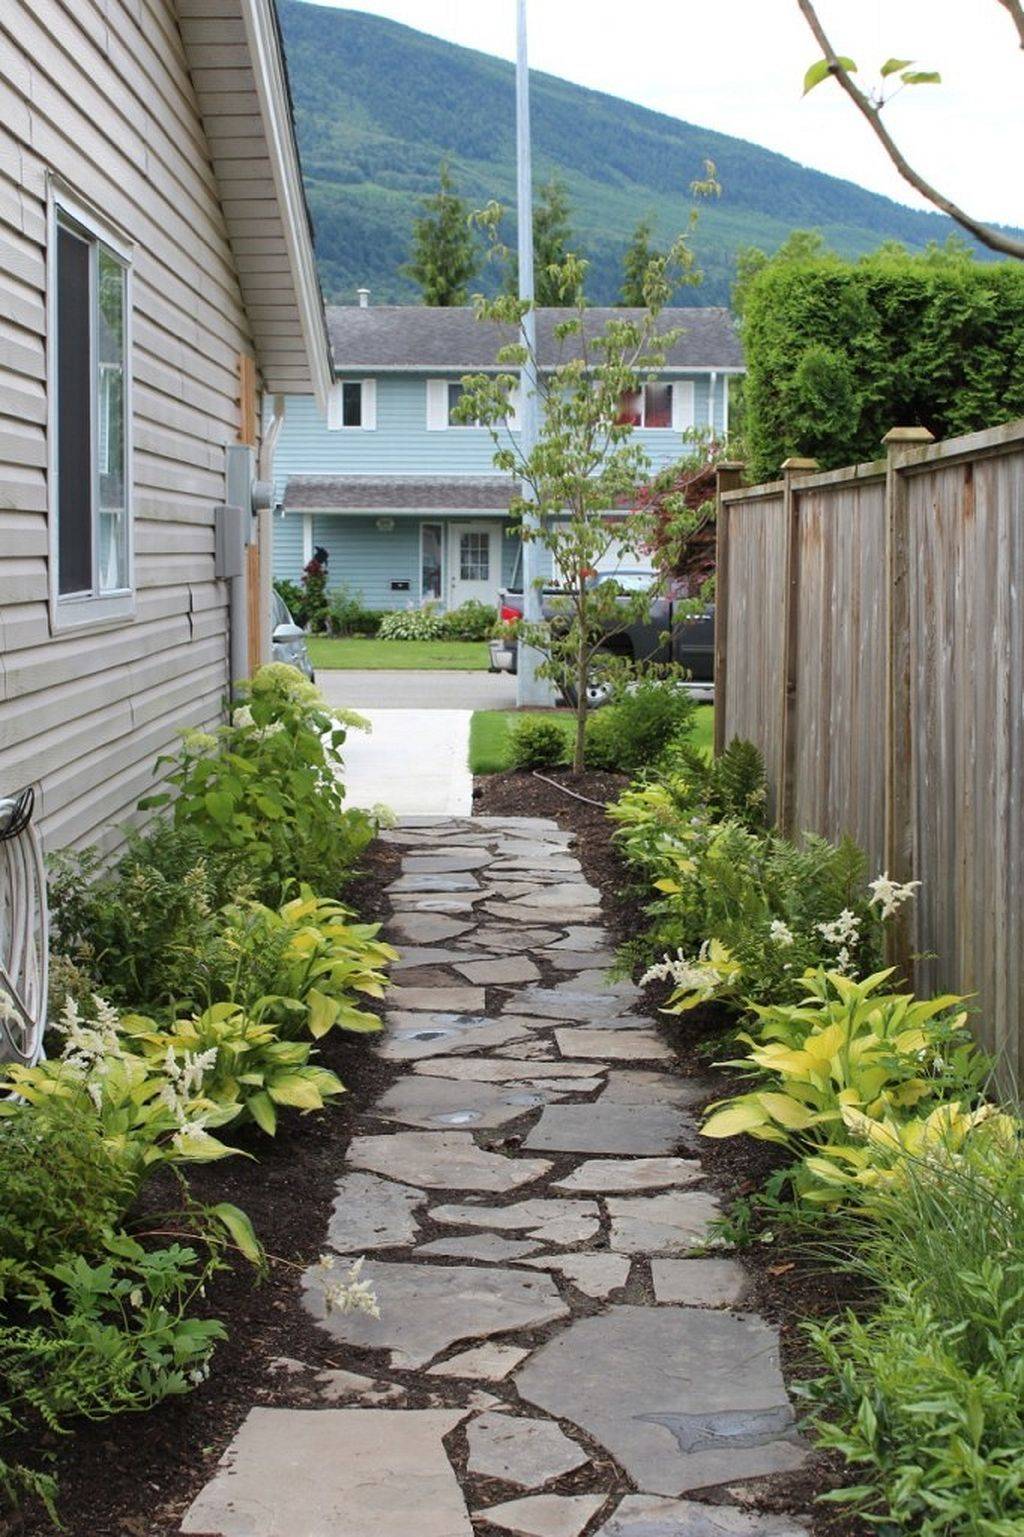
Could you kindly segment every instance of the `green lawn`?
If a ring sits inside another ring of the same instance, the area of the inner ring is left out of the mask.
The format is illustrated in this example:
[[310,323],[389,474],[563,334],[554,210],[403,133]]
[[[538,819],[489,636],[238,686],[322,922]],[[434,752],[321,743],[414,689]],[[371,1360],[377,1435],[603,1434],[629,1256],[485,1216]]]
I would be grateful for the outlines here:
[[486,642],[380,640],[375,638],[355,637],[339,639],[315,636],[308,639],[309,652],[315,669],[370,670],[486,670],[489,664],[489,650]]
[[[473,774],[485,774],[499,772],[507,768],[508,733],[512,723],[526,715],[531,714],[546,718],[554,717],[565,720],[567,735],[574,715],[568,710],[533,712],[505,711],[476,711],[472,716],[470,734],[470,769]],[[695,746],[710,752],[713,744],[713,706],[705,704],[697,707],[694,729],[691,738]]]

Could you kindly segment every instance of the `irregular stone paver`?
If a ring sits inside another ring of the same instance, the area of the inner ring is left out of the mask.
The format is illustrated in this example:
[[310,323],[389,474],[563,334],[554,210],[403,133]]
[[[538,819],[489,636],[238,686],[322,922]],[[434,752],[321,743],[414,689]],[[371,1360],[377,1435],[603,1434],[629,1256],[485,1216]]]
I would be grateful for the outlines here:
[[458,1052],[476,1051],[525,1038],[530,1034],[531,1026],[512,1019],[492,1020],[485,1015],[461,1014],[422,1014],[400,1011],[385,1017],[385,1035],[377,1049],[380,1056],[391,1061],[408,1061]]
[[563,1275],[574,1285],[588,1296],[602,1298],[626,1284],[630,1269],[630,1259],[617,1254],[579,1252],[567,1254],[555,1254],[527,1259],[522,1262],[534,1268],[553,1270]]
[[[363,1277],[375,1291],[380,1316],[326,1309],[327,1272],[313,1265],[304,1278],[305,1304],[333,1339],[327,1371],[297,1363],[273,1385],[276,1396],[322,1404],[310,1436],[308,1408],[276,1411],[273,1457],[248,1456],[244,1479],[222,1472],[210,1483],[201,1531],[228,1537],[470,1537],[467,1494],[476,1524],[526,1537],[581,1537],[603,1521],[603,1537],[797,1537],[802,1525],[718,1503],[741,1480],[798,1467],[804,1457],[778,1367],[775,1332],[755,1316],[732,1312],[746,1296],[746,1277],[733,1260],[693,1255],[719,1209],[695,1158],[698,1107],[710,1096],[707,1082],[677,1073],[671,1043],[652,1027],[633,983],[608,977],[615,958],[599,905],[564,832],[545,819],[418,819],[384,835],[403,853],[385,937],[403,947],[378,1052],[402,1074],[360,1118],[338,1189],[327,1243],[339,1257],[329,1279],[341,1282],[353,1256],[368,1255]],[[471,1452],[469,1470],[455,1479],[440,1440],[462,1417]],[[564,1493],[534,1494],[498,1503],[484,1476],[536,1491],[565,1476]],[[593,1465],[573,1429],[605,1449]],[[353,1416],[351,1434],[329,1439],[342,1414]],[[373,1431],[374,1451],[361,1478],[357,1463]],[[404,1405],[458,1405],[438,1415]],[[682,1495],[718,1487],[705,1504]]]
[[425,1192],[369,1174],[352,1172],[339,1181],[327,1235],[328,1245],[339,1253],[360,1254],[367,1250],[411,1245],[417,1240],[419,1230],[414,1214],[427,1200]]
[[[475,1080],[483,1082],[511,1081],[522,1077],[528,1071],[507,1062],[490,1058],[453,1057],[423,1061],[415,1063],[415,1072],[421,1075]],[[543,1073],[546,1080],[579,1079],[590,1081],[591,1075],[600,1071],[600,1065],[577,1062],[553,1062],[544,1066]],[[567,1089],[573,1088],[573,1084],[566,1084]]]
[[702,1165],[696,1160],[673,1157],[636,1157],[627,1159],[593,1159],[581,1164],[566,1177],[553,1183],[551,1189],[578,1192],[611,1193],[641,1191],[694,1184],[704,1177]]
[[491,1341],[477,1347],[473,1347],[430,1368],[427,1375],[488,1381],[494,1382],[504,1380],[529,1354],[528,1350],[515,1346]]
[[432,913],[412,911],[398,914],[391,919],[388,926],[388,935],[391,940],[410,941],[415,944],[425,945],[470,933],[474,926],[473,922]]
[[392,988],[389,994],[389,1001],[397,1010],[424,1010],[436,1012],[476,1013],[484,1010],[486,1006],[484,988],[467,985],[451,984],[443,987],[397,986]]
[[708,1257],[693,1259],[673,1259],[656,1257],[650,1262],[656,1302],[707,1307],[733,1307],[741,1304],[750,1291],[750,1280],[744,1268],[733,1259]]
[[470,1423],[468,1431],[469,1455],[468,1464],[470,1471],[533,1489],[581,1466],[589,1460],[586,1453],[550,1421],[498,1413],[480,1415]]
[[366,1349],[390,1349],[393,1366],[420,1367],[461,1340],[478,1340],[500,1333],[535,1327],[566,1317],[568,1312],[549,1276],[495,1267],[369,1261],[362,1275],[376,1290],[382,1313],[378,1320],[364,1313],[326,1312],[318,1273],[315,1267],[306,1276],[306,1306],[338,1340]]
[[613,1251],[632,1254],[669,1255],[685,1253],[707,1242],[709,1237],[708,1223],[724,1215],[716,1197],[701,1191],[673,1191],[658,1195],[609,1198],[607,1207],[611,1220],[610,1246]]
[[523,1144],[529,1149],[589,1153],[647,1155],[670,1154],[680,1142],[687,1128],[680,1112],[669,1106],[633,1106],[607,1102],[603,1094],[598,1100],[582,1105],[553,1105],[546,1107]]
[[390,1120],[419,1127],[495,1128],[541,1107],[561,1090],[530,1088],[521,1083],[492,1083],[436,1077],[426,1078],[417,1075],[398,1080],[377,1103],[377,1113]]
[[578,1537],[605,1502],[605,1495],[558,1496],[542,1494],[528,1497],[478,1511],[476,1515],[503,1530],[526,1537]]
[[761,1515],[732,1506],[700,1504],[689,1500],[678,1501],[642,1495],[630,1495],[623,1499],[612,1518],[600,1528],[594,1537],[807,1537],[810,1528],[786,1515]]
[[456,965],[456,970],[472,983],[488,986],[492,985],[503,986],[532,981],[539,977],[539,971],[533,961],[524,956],[509,956],[488,961],[473,961]]
[[511,1240],[494,1233],[481,1233],[470,1235],[460,1235],[436,1239],[419,1246],[415,1251],[418,1258],[434,1255],[499,1263],[518,1260],[537,1251],[539,1243],[522,1240]]
[[337,1537],[348,1533],[380,1537],[472,1537],[472,1525],[441,1440],[464,1418],[464,1411],[363,1409],[308,1410],[253,1408],[222,1459],[219,1469],[185,1514],[181,1531],[212,1537]]
[[651,1029],[617,1032],[586,1028],[563,1028],[555,1031],[555,1038],[563,1057],[642,1061],[673,1060],[671,1048]]
[[697,1488],[794,1469],[806,1458],[779,1368],[776,1332],[757,1317],[696,1309],[623,1306],[573,1323],[537,1352],[515,1377],[521,1398],[581,1427],[610,1452],[644,1492],[677,1496]]
[[539,1198],[496,1207],[470,1204],[443,1205],[432,1208],[431,1217],[438,1222],[461,1226],[489,1227],[501,1231],[527,1231],[531,1238],[552,1243],[582,1242],[599,1230],[599,1209],[595,1201]]
[[420,1188],[506,1192],[535,1181],[550,1170],[551,1164],[541,1159],[513,1159],[479,1148],[469,1133],[416,1131],[353,1138],[349,1146],[348,1161],[353,1165]]

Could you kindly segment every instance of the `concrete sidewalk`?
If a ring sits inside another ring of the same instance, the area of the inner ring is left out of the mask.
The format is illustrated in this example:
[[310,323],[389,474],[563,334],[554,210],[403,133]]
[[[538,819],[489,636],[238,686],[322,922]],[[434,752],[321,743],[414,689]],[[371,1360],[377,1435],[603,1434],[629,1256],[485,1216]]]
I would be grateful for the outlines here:
[[516,708],[516,684],[513,675],[471,671],[323,670],[317,672],[317,684],[328,703],[337,707],[430,710],[499,710]]
[[[351,731],[344,749],[344,777],[347,804],[365,809],[385,804],[397,815],[468,816],[472,807],[472,778],[468,766],[470,710],[433,708],[413,709],[377,708],[367,709],[359,705],[359,712],[371,722],[372,732]],[[351,698],[338,698],[331,703],[355,705]],[[354,674],[336,673],[325,677],[349,678]],[[413,678],[424,674],[406,674]]]

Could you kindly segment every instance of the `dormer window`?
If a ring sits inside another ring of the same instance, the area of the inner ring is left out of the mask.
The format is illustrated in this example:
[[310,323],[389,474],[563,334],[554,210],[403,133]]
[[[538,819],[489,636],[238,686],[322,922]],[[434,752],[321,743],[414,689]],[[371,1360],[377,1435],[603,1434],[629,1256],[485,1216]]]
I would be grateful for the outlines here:
[[332,387],[329,395],[327,425],[330,430],[355,429],[374,430],[376,426],[376,387],[375,380],[338,380]]

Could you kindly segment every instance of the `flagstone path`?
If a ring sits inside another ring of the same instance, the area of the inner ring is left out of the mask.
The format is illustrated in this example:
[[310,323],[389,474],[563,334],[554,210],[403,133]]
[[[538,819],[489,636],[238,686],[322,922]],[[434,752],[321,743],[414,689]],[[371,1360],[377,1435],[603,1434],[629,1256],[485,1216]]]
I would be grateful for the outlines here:
[[298,1361],[277,1364],[305,1386],[315,1407],[253,1408],[210,1482],[185,1515],[182,1532],[220,1537],[644,1537],[799,1537],[808,1527],[793,1517],[755,1513],[756,1479],[799,1468],[806,1457],[779,1369],[777,1334],[744,1306],[745,1273],[732,1259],[695,1255],[719,1206],[703,1185],[693,1107],[703,1086],[671,1071],[672,1052],[638,1009],[637,988],[607,979],[612,943],[601,923],[600,894],[584,880],[569,834],[543,818],[409,820],[384,836],[403,851],[387,934],[403,951],[379,1052],[407,1070],[366,1114],[348,1153],[324,1246],[338,1255],[332,1279],[362,1254],[381,1317],[327,1309],[322,1268],[305,1276],[304,1304],[341,1347],[349,1370],[315,1372]]

